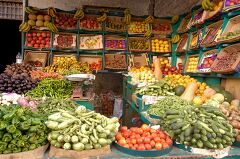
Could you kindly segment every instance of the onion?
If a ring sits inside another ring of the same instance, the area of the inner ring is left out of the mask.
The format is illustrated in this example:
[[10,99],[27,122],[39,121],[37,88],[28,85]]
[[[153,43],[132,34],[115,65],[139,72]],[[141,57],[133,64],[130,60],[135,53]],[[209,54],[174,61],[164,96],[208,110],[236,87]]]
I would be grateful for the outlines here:
[[29,106],[28,100],[23,97],[21,99],[20,97],[17,101],[19,105],[24,106]]
[[35,108],[37,107],[36,103],[34,101],[30,101],[29,104],[30,107]]

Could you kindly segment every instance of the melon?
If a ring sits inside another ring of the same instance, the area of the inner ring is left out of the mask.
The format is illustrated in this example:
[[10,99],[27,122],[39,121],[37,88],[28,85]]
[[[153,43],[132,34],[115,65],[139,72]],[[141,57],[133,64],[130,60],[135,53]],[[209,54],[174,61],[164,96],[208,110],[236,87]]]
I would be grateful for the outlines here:
[[34,14],[29,14],[28,16],[29,20],[34,20],[34,22],[37,18],[38,17]]
[[44,26],[44,25],[43,21],[39,20],[36,21],[36,26],[40,27]]
[[52,18],[48,15],[45,15],[44,18],[45,21],[50,21],[51,19]]
[[28,20],[28,24],[32,26],[35,26],[36,24],[34,20]]
[[38,15],[37,18],[37,20],[39,20],[43,21],[44,19],[43,15]]

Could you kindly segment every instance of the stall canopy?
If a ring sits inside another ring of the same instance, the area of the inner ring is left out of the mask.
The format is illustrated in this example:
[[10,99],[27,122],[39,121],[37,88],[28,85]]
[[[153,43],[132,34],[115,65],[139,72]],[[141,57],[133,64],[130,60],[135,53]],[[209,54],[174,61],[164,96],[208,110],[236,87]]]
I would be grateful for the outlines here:
[[151,8],[154,8],[154,15],[158,17],[161,17],[177,15],[182,14],[191,10],[191,8],[199,2],[199,0],[167,0],[169,1],[163,0],[66,0],[40,0],[42,1],[36,0],[28,0],[28,5],[30,6],[34,6],[40,8],[46,8],[50,6],[64,10],[73,10],[84,5],[104,6],[115,7],[129,8],[133,14],[138,16],[147,15],[151,12]]

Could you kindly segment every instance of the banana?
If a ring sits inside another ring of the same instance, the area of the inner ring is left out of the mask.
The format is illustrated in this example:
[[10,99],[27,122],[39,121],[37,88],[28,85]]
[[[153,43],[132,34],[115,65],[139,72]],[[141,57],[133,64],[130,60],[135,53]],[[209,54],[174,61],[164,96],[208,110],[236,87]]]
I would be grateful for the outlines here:
[[25,7],[25,12],[29,14],[36,14],[38,12],[38,8],[29,6],[27,7]]
[[213,10],[214,4],[209,0],[205,0],[206,2],[206,6],[207,6],[209,10]]
[[55,33],[59,31],[58,30],[56,26],[52,23],[51,22],[47,24],[47,27],[50,31]]
[[144,35],[145,38],[148,39],[152,36],[152,31],[150,30],[148,30]]
[[107,18],[107,14],[105,13],[103,13],[103,15],[97,18],[98,23],[99,22],[102,22],[106,20]]
[[177,23],[179,19],[179,15],[174,15],[176,16],[173,16],[171,20],[172,24],[173,24]]
[[48,10],[48,15],[50,15],[52,17],[56,17],[56,9],[53,7],[49,7]]
[[127,26],[128,25],[131,23],[131,14],[129,9],[125,9],[124,12],[124,22]]
[[150,16],[147,17],[144,21],[145,24],[153,23],[154,21],[154,17],[150,15]]
[[174,35],[171,40],[173,42],[171,43],[175,43],[179,42],[180,38],[181,37],[177,34],[178,35]]
[[202,7],[204,10],[208,10],[207,6],[206,5],[206,1],[204,0],[202,0]]
[[84,17],[84,11],[82,9],[78,9],[75,14],[74,17],[76,19],[83,19]]
[[26,32],[30,31],[31,27],[27,22],[22,23],[19,27],[19,31],[22,32]]

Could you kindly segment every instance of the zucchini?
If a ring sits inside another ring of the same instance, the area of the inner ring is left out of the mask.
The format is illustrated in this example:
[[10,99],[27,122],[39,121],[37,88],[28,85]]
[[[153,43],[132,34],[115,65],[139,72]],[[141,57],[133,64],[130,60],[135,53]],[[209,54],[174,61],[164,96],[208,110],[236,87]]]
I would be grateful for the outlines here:
[[211,133],[207,133],[207,138],[212,138],[212,137]]
[[215,138],[217,137],[216,133],[211,133],[212,137]]
[[216,139],[216,143],[222,143],[222,139],[218,137]]
[[200,132],[201,131],[197,128],[194,128],[194,134],[199,134]]
[[218,149],[223,149],[224,147],[222,143],[218,143],[217,146]]
[[202,141],[208,141],[208,138],[205,136],[201,136]]
[[211,125],[212,128],[215,133],[219,133],[219,131],[218,127],[214,124]]
[[226,145],[225,144],[228,142],[224,139],[222,139],[222,144]]
[[184,132],[182,132],[179,137],[180,137],[180,141],[182,142],[186,141],[184,139]]
[[196,139],[200,139],[201,137],[201,135],[199,134],[195,134],[192,136]]
[[210,138],[209,141],[210,142],[213,144],[217,143],[215,142],[217,141],[213,138]]
[[204,144],[206,146],[211,149],[215,148],[212,146],[214,145],[209,142],[210,141],[205,141]]
[[197,141],[197,146],[198,148],[202,148],[203,146],[203,142],[200,140]]
[[175,110],[167,110],[166,113],[168,115],[179,115],[179,111]]
[[219,131],[221,134],[225,134],[225,130],[224,130],[220,128]]
[[178,129],[173,132],[175,133],[173,134],[178,135],[183,131],[181,129]]
[[224,134],[223,139],[225,139],[227,142],[231,142],[231,138],[225,135]]
[[193,127],[189,126],[186,130],[185,128],[184,134],[186,137],[190,135],[191,135],[191,134],[193,131]]
[[166,119],[167,117],[167,120],[171,119],[180,118],[180,116],[178,115],[167,115]]

